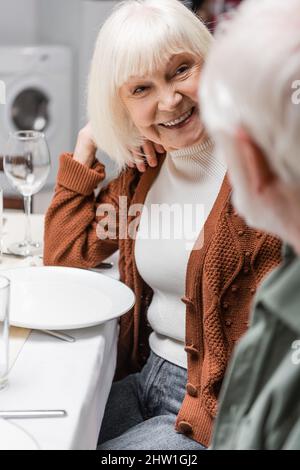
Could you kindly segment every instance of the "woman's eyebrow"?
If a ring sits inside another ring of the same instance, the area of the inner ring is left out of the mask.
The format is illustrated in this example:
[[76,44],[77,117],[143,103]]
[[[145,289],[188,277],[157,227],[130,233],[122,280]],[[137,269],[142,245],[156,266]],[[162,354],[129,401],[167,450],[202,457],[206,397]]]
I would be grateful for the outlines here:
[[[172,73],[172,68],[177,67],[183,63],[187,63],[191,62],[192,58],[183,53],[179,54],[175,54],[171,56],[170,57],[168,61],[166,62],[165,71],[166,77],[171,71]],[[129,87],[137,86],[146,83],[150,82],[151,80],[152,79],[148,77],[150,76],[135,76],[131,77],[127,80],[126,85]]]
[[135,85],[140,84],[147,81],[149,82],[149,77],[141,76],[135,76],[137,77],[133,77],[127,80],[126,84],[131,87],[131,86]]
[[178,61],[179,63],[183,61],[187,61],[191,60],[191,57],[186,55],[185,53],[181,53],[179,54],[175,54],[171,56],[170,57],[167,63],[168,66],[171,66]]

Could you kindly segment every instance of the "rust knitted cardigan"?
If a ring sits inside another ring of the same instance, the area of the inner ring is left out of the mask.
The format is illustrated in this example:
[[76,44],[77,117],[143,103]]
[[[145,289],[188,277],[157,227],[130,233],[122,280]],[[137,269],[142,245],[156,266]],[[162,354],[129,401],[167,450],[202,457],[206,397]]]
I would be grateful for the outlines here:
[[[266,274],[280,262],[281,245],[278,239],[266,233],[249,228],[234,210],[230,201],[230,186],[226,176],[217,198],[199,237],[203,237],[203,248],[191,252],[186,273],[186,291],[181,299],[186,305],[186,348],[188,363],[188,381],[186,387],[186,394],[176,420],[175,429],[206,446],[210,443],[213,421],[216,414],[218,395],[227,364],[235,343],[247,329],[251,305],[256,288]],[[125,239],[117,234],[121,224],[116,220],[116,238],[101,240],[97,237],[96,228],[98,223],[104,222],[104,215],[97,216],[95,212],[105,204],[112,204],[123,222],[126,218],[129,225],[135,218],[120,210],[119,196],[127,197],[128,205],[144,203],[148,191],[159,172],[165,157],[161,155],[157,168],[149,168],[142,175],[135,169],[128,169],[123,172],[95,197],[94,190],[105,178],[105,169],[101,163],[95,162],[91,169],[72,159],[72,154],[66,153],[60,156],[60,164],[54,196],[45,218],[44,261],[46,265],[70,266],[83,268],[94,267],[114,252],[120,250],[119,265],[120,279],[136,293],[136,303],[133,309],[120,318],[117,361],[115,380],[119,380],[129,374],[141,370],[150,352],[148,338],[151,331],[146,315],[153,293],[151,289],[139,275],[134,258],[134,240],[129,237]]]

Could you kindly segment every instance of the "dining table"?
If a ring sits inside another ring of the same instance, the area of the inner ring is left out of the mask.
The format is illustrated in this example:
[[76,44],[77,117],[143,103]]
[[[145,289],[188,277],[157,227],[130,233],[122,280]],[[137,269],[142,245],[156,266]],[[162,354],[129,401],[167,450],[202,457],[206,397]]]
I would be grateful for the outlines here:
[[[11,410],[66,410],[66,415],[62,417],[22,418],[0,420],[0,449],[23,449],[30,442],[31,448],[43,450],[96,450],[99,432],[116,367],[117,343],[119,328],[117,318],[96,326],[65,331],[69,335],[75,338],[75,342],[67,342],[40,331],[12,327],[9,346],[13,353],[8,379],[8,385],[0,391],[0,411]],[[24,234],[25,219],[22,213],[5,211],[2,241],[4,253],[8,253],[10,243],[20,240]],[[3,253],[0,266],[0,272],[8,268],[43,265],[42,256],[23,258]],[[31,219],[32,234],[35,240],[43,241],[44,215],[32,214]],[[118,253],[107,260],[113,262],[113,268],[98,271],[118,280]],[[7,438],[5,428],[8,424],[17,431]]]

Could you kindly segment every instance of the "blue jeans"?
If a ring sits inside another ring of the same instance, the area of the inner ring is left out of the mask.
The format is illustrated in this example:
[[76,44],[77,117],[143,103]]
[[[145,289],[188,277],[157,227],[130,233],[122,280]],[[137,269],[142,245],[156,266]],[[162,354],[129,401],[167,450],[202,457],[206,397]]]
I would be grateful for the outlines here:
[[106,407],[98,442],[98,450],[201,450],[205,449],[202,445],[186,436],[175,431],[175,421],[185,395],[185,388],[187,381],[187,370],[169,362],[151,351],[149,358],[141,372],[129,375],[123,380],[113,383]]

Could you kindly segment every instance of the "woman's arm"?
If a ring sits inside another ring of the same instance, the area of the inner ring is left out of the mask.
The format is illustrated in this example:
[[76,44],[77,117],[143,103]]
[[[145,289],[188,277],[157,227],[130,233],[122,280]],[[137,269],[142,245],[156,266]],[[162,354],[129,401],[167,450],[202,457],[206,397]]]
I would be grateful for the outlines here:
[[[105,177],[104,165],[95,160],[96,149],[91,138],[90,130],[87,126],[79,133],[74,155],[66,153],[60,157],[60,164],[54,196],[45,218],[44,251],[44,265],[57,265],[77,267],[94,267],[118,249],[118,228],[120,177],[110,183],[106,189],[101,190],[97,198],[95,198],[94,191]],[[97,225],[106,215],[96,215],[97,208],[104,204],[109,204],[114,210],[116,217],[116,238],[100,240],[97,234]]]

